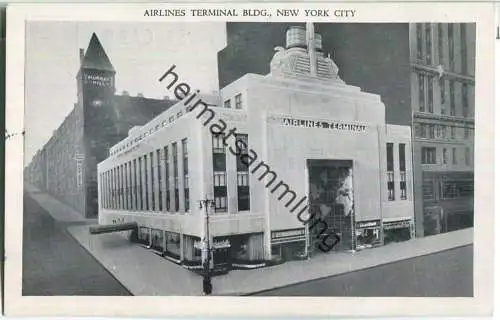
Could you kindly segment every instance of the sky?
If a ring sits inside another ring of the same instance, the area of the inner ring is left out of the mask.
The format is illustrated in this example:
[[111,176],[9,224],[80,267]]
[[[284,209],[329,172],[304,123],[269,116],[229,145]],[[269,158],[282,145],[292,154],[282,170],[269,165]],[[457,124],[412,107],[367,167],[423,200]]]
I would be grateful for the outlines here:
[[180,79],[201,91],[210,92],[218,89],[217,54],[226,44],[225,24],[212,22],[182,23],[122,23],[56,22],[39,21],[28,23],[26,28],[25,105],[25,165],[29,162],[34,154],[45,144],[64,119],[71,111],[77,99],[77,86],[76,77],[79,67],[79,48],[87,48],[93,31],[97,34],[116,71],[116,91],[118,95],[127,90],[131,96],[140,93],[149,98],[162,98],[167,95],[172,96],[157,80],[172,64],[176,64],[176,71]]

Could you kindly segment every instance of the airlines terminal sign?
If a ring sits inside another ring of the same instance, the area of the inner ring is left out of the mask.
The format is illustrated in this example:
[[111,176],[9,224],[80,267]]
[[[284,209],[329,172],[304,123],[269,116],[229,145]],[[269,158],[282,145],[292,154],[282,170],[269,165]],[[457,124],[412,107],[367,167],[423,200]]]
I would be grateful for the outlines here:
[[324,129],[344,131],[359,132],[364,132],[367,130],[367,126],[363,124],[346,122],[340,121],[330,121],[314,120],[298,119],[286,117],[280,119],[280,123],[285,126],[289,126],[305,128],[319,128]]

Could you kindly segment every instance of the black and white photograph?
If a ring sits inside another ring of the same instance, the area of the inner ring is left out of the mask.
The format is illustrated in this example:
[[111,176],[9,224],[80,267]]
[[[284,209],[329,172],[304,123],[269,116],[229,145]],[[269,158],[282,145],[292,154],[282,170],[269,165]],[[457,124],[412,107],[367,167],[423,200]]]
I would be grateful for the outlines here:
[[[478,22],[471,19],[370,22],[348,21],[359,13],[352,7],[316,9],[251,9],[138,6],[141,21],[125,20],[31,19],[24,23],[23,125],[8,138],[22,144],[21,194],[22,244],[18,244],[22,261],[21,297],[67,296],[98,297],[130,296],[199,297],[200,301],[226,297],[250,300],[266,297],[379,298],[478,298],[475,258],[478,213],[492,219],[492,203],[483,203],[484,212],[477,211],[477,172],[488,178],[489,162],[479,161],[478,152],[484,157],[491,142],[476,143],[476,115],[493,106],[477,104],[481,89],[476,85],[478,70]],[[170,21],[169,17],[189,17]],[[232,20],[243,15],[248,19]]]

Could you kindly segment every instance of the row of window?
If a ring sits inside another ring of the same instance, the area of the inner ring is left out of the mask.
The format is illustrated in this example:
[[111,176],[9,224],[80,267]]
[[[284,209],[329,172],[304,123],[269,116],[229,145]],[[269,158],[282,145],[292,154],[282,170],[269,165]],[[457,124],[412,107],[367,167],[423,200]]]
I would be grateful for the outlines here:
[[[442,77],[438,79],[435,75],[420,73],[418,75],[418,91],[419,111],[422,112],[435,113],[434,107],[435,105],[434,94],[435,82],[438,82],[440,93],[440,102],[441,108],[440,112],[442,115],[457,116],[457,97],[461,99],[462,115],[464,117],[468,117],[473,115],[470,107],[469,96],[469,92],[474,87],[467,83],[446,79]],[[447,102],[449,99],[449,110],[447,107]]]
[[457,136],[457,127],[463,134],[463,139],[468,140],[472,135],[473,129],[468,127],[461,127],[451,126],[436,124],[416,123],[414,127],[415,138],[440,139],[449,139],[454,140]]
[[[174,176],[171,182],[169,171],[170,162],[169,151],[169,145],[119,165],[100,174],[101,196],[101,206],[106,209],[123,210],[152,211],[173,211],[178,212],[180,208],[179,193],[179,175],[177,142],[171,144],[173,172]],[[183,139],[182,142],[184,205],[184,210],[189,212],[189,186],[188,163],[188,150],[187,139]],[[173,181],[173,199],[170,198],[170,188]]]
[[422,193],[424,201],[431,201],[448,200],[452,199],[461,198],[473,197],[474,193],[474,180],[471,178],[462,178],[452,179],[444,177],[440,178],[424,178],[422,186]]
[[[386,154],[387,162],[387,179],[388,201],[395,201],[395,195],[394,172],[394,143],[387,143],[386,148],[387,156]],[[399,169],[400,175],[399,179],[400,187],[400,200],[407,200],[407,188],[406,165],[406,144],[399,144]]]
[[[423,147],[421,154],[421,164],[438,164],[437,151],[436,147]],[[471,149],[468,147],[464,147],[464,164],[470,167],[472,158]],[[441,164],[446,165],[450,164],[450,155],[447,148],[443,148],[442,151]],[[457,147],[453,147],[451,150],[451,165],[458,165],[457,156]]]
[[[459,32],[456,32],[455,28],[456,24],[449,23],[449,24],[440,23],[436,24],[424,23],[426,24],[419,23],[416,25],[417,41],[417,60],[429,65],[434,64],[440,64],[453,71],[457,71],[456,64],[456,59],[457,57],[455,53],[456,43],[459,43],[460,51],[460,71],[464,74],[468,74],[467,47],[467,37],[466,24],[464,23],[459,24]],[[437,28],[437,57],[433,55],[433,46],[436,45],[432,35],[433,33],[433,27]],[[448,50],[445,53],[445,43],[446,39],[448,45],[446,46]]]
[[[240,93],[236,95],[235,94],[234,101],[235,109],[242,109],[242,94]],[[228,99],[224,101],[224,107],[227,108],[232,108],[231,101],[231,99]]]
[[[226,149],[224,144],[222,135],[213,135],[212,140],[213,172],[215,209],[216,212],[223,212],[227,211],[227,179],[226,156]],[[241,151],[239,155],[236,158],[237,166],[237,189],[238,211],[246,211],[250,210],[249,174],[249,168],[242,160],[248,152],[248,136],[245,134],[236,134],[236,141],[239,141],[238,146]]]

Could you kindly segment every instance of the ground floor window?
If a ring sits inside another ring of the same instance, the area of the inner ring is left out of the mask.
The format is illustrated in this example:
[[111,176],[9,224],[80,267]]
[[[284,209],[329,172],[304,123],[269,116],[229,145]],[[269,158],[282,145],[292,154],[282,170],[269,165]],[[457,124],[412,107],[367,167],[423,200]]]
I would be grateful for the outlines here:
[[146,227],[139,227],[138,232],[138,241],[146,245],[149,245],[150,229]]
[[160,252],[163,252],[164,250],[164,239],[163,231],[159,229],[152,229],[151,234],[151,248]]
[[170,232],[166,232],[166,251],[165,249],[166,254],[174,258],[179,259],[180,259],[180,255],[181,251],[180,242],[181,235],[178,233]]

